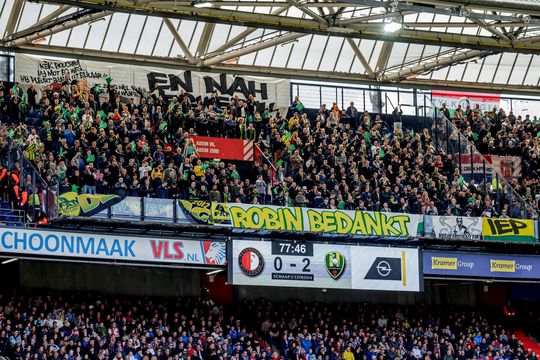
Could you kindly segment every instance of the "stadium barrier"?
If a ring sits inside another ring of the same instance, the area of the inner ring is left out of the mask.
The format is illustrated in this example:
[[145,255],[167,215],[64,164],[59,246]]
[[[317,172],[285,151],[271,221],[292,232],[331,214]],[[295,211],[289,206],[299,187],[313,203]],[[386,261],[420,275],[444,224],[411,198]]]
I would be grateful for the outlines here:
[[352,289],[417,292],[423,291],[423,276],[433,277],[481,279],[502,279],[524,281],[540,279],[540,256],[431,250],[423,250],[416,247],[394,246],[375,246],[313,242],[295,242],[288,240],[274,240],[254,241],[237,235],[228,241],[224,238],[214,240],[135,236],[128,234],[116,234],[88,233],[47,229],[0,227],[0,255],[30,259],[50,259],[70,261],[99,262],[136,265],[205,267],[216,268],[228,266],[229,283],[236,285],[269,286],[281,286],[307,288]]
[[489,218],[458,216],[437,216],[382,212],[323,209],[230,203],[220,203],[201,200],[184,200],[126,197],[121,201],[94,215],[92,217],[137,221],[156,221],[168,223],[188,223],[208,225],[216,225],[256,231],[277,231],[302,233],[307,232],[364,237],[411,238],[430,238],[454,240],[485,241],[498,241],[522,243],[538,243],[538,220],[507,218]]
[[88,233],[68,231],[7,227],[0,227],[0,255],[9,254],[39,258],[61,258],[69,260],[100,261],[126,263],[136,263],[207,266],[222,266],[226,264],[226,246],[224,241],[190,240],[135,236],[131,235]]

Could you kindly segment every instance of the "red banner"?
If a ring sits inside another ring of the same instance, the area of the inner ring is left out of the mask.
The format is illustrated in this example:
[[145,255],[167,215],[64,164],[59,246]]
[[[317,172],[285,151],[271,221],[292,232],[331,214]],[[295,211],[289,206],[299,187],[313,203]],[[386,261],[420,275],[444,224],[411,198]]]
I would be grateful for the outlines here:
[[253,141],[249,140],[234,139],[210,137],[195,136],[191,136],[195,144],[199,157],[206,158],[227,160],[254,161],[254,145]]
[[451,117],[454,110],[460,105],[464,111],[469,105],[473,110],[477,103],[482,111],[490,111],[494,108],[499,108],[500,104],[500,95],[496,94],[474,93],[455,91],[432,90],[432,103],[439,109],[444,102],[450,111]]

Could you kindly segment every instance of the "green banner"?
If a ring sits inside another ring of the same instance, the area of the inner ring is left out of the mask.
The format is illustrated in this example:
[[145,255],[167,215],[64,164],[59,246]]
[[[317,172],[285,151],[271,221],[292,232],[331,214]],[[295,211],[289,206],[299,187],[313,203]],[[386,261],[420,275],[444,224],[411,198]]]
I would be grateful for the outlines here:
[[230,217],[227,204],[225,203],[212,203],[208,201],[200,200],[196,200],[192,201],[188,200],[180,200],[180,204],[186,215],[189,215],[196,222],[202,224],[230,224]]
[[507,218],[483,218],[482,234],[483,233],[484,240],[514,242],[521,242],[532,243],[537,242],[536,229],[534,220]]
[[58,196],[59,214],[63,216],[73,217],[78,216],[92,216],[120,202],[123,199],[117,195],[111,195],[99,194],[95,195],[91,194],[79,194],[75,192],[68,192]]
[[342,234],[376,236],[406,237],[417,236],[423,234],[423,215],[377,212],[302,208],[298,207],[284,207],[229,203],[228,207],[233,227],[258,230],[298,231],[315,232],[334,234]]

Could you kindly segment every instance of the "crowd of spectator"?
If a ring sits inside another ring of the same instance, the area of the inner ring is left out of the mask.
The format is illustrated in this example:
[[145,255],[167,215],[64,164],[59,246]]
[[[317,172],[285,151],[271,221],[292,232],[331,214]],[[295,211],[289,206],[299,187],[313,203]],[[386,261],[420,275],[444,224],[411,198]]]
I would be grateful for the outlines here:
[[512,110],[507,114],[503,108],[494,108],[490,111],[482,111],[479,104],[463,109],[459,104],[456,110],[450,111],[444,103],[440,111],[443,117],[450,120],[457,130],[461,132],[467,141],[474,144],[480,153],[484,155],[515,156],[521,158],[521,176],[511,180],[511,185],[534,209],[538,209],[538,203],[540,195],[540,184],[539,180],[540,170],[540,162],[538,157],[540,152],[540,120],[535,116],[531,118],[530,115],[515,115]]
[[[352,102],[347,109],[322,105],[316,116],[308,117],[300,98],[296,97],[286,114],[261,108],[254,95],[245,100],[235,96],[225,101],[216,92],[205,98],[194,99],[181,91],[177,96],[167,97],[158,89],[136,89],[139,96],[135,98],[123,98],[111,81],[104,90],[98,87],[85,89],[67,79],[62,83],[48,85],[38,94],[33,85],[24,90],[17,84],[8,90],[0,86],[4,106],[0,106],[0,115],[10,139],[20,146],[48,184],[59,192],[114,193],[119,195],[251,203],[271,203],[280,205],[424,214],[499,217],[522,217],[519,207],[510,206],[508,198],[497,182],[476,184],[461,175],[455,158],[437,147],[428,128],[420,131],[392,129],[377,115],[358,110]],[[261,159],[251,165],[202,159],[189,135],[202,135],[255,140],[262,151]],[[531,182],[537,182],[538,163],[535,152],[524,158],[527,182],[515,184],[536,209],[535,187]],[[502,144],[514,144],[513,135],[520,139],[529,133],[516,125],[508,136],[496,133]],[[535,137],[526,149],[538,145]],[[455,118],[456,123],[460,128],[464,123]]]
[[244,360],[384,360],[389,359],[432,360],[501,359],[537,360],[537,355],[524,347],[522,342],[507,330],[490,311],[482,312],[471,309],[432,308],[424,306],[386,306],[348,303],[330,304],[306,303],[294,300],[283,303],[273,303],[266,300],[246,301],[233,308],[219,306],[209,299],[184,298],[166,299],[109,297],[84,293],[64,293],[40,291],[13,290],[0,295],[0,355],[15,359],[116,359],[137,360],[144,359],[223,360],[227,359]]

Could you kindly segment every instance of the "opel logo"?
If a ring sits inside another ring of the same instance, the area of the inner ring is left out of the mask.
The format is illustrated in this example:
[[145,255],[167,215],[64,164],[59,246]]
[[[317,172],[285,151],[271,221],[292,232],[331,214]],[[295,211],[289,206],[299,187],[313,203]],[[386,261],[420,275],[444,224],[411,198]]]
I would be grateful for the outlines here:
[[388,276],[391,272],[392,270],[388,262],[386,261],[380,261],[377,265],[376,269],[380,276],[384,277]]

